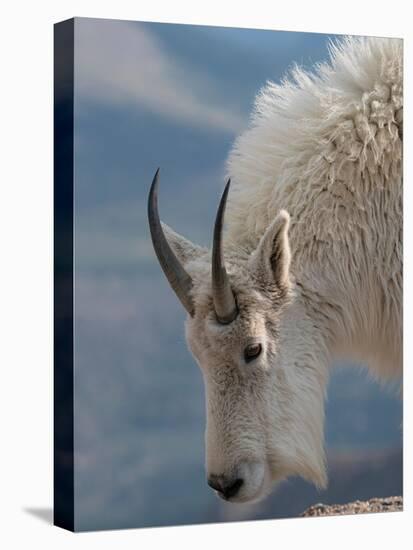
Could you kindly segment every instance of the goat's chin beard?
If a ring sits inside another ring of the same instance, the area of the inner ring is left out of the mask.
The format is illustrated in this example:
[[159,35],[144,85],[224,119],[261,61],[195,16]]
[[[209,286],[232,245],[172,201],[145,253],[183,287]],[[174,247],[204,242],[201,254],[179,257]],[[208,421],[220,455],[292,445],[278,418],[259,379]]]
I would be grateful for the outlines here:
[[263,500],[272,493],[277,490],[278,486],[289,477],[294,476],[298,476],[313,484],[319,489],[325,489],[327,485],[327,479],[324,465],[316,469],[312,470],[308,469],[301,472],[289,472],[286,470],[271,470],[269,467],[260,488],[256,495],[249,499],[244,501],[251,503],[258,502]]
[[273,489],[282,481],[290,477],[299,477],[314,485],[318,489],[326,489],[328,482],[325,461],[325,456],[323,451],[319,456],[306,456],[297,461],[297,457],[284,460],[286,465],[284,468],[280,462],[271,463],[270,469]]

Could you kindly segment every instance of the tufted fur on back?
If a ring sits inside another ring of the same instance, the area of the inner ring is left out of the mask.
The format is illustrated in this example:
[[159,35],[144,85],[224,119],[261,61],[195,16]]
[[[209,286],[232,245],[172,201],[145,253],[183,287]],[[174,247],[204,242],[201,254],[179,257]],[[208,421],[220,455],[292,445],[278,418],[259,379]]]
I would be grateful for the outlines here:
[[303,299],[315,315],[329,318],[327,324],[335,335],[334,345],[339,353],[352,350],[355,358],[366,361],[378,376],[401,374],[402,322],[402,141],[403,119],[402,78],[402,41],[397,39],[348,37],[330,45],[330,61],[319,65],[312,74],[296,66],[280,85],[269,81],[257,96],[249,127],[237,140],[228,159],[228,174],[233,182],[228,206],[226,239],[228,249],[241,248],[248,252],[254,250],[261,236],[280,210],[285,208],[291,216],[290,243],[292,255],[292,274]]

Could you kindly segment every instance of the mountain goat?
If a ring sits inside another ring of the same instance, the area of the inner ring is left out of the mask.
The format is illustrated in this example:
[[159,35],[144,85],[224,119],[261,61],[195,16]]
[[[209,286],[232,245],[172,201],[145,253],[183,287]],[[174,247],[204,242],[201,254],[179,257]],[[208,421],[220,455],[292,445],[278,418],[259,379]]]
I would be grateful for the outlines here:
[[[258,94],[249,128],[237,139],[228,159],[228,182],[221,199],[215,223],[212,252],[194,244],[160,222],[157,203],[159,172],[154,177],[148,201],[148,214],[153,246],[169,283],[187,311],[186,334],[188,345],[201,369],[206,388],[206,464],[208,483],[222,498],[236,503],[263,498],[279,480],[296,474],[323,488],[327,482],[324,446],[324,399],[332,359],[346,356],[368,365],[374,374],[382,378],[402,375],[402,45],[399,39],[349,37],[331,46],[329,63],[319,65],[312,74],[296,68],[282,86],[269,82]],[[223,232],[225,209],[227,226]]]

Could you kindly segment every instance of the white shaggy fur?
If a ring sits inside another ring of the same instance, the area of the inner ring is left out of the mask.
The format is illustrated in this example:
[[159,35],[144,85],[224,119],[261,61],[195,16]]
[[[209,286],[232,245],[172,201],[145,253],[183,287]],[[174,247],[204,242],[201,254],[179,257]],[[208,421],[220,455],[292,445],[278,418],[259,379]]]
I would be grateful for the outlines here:
[[293,253],[292,272],[306,298],[326,316],[328,310],[337,345],[364,361],[380,376],[402,374],[402,133],[403,111],[402,84],[402,41],[395,39],[365,38],[348,38],[331,48],[331,64],[320,65],[316,74],[308,74],[297,68],[292,72],[293,79],[278,86],[270,82],[258,95],[250,129],[238,139],[229,159],[228,169],[233,181],[227,215],[229,240],[252,250],[270,222],[282,207],[291,215],[290,243]]
[[[378,377],[402,376],[402,42],[396,39],[348,38],[331,47],[331,63],[319,66],[313,75],[295,68],[290,79],[278,85],[269,82],[258,95],[249,129],[238,138],[228,160],[228,174],[232,180],[226,216],[225,257],[229,276],[239,309],[239,316],[229,325],[218,324],[211,299],[210,254],[165,227],[169,241],[194,281],[192,292],[196,314],[187,317],[187,341],[204,374],[207,400],[206,460],[209,477],[222,483],[242,479],[241,489],[229,500],[242,502],[262,498],[280,478],[298,474],[320,486],[326,485],[324,450],[324,396],[333,357],[347,356],[367,364]],[[247,363],[244,359],[244,348],[253,341],[263,345],[258,359]]]

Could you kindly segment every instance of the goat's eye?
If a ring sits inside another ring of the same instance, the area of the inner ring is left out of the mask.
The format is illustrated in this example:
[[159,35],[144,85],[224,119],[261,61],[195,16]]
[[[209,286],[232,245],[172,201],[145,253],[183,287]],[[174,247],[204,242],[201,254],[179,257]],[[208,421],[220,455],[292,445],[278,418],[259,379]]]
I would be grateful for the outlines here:
[[246,362],[250,362],[251,361],[259,356],[262,350],[262,348],[261,344],[257,343],[255,344],[251,344],[246,347],[244,351],[244,358]]

